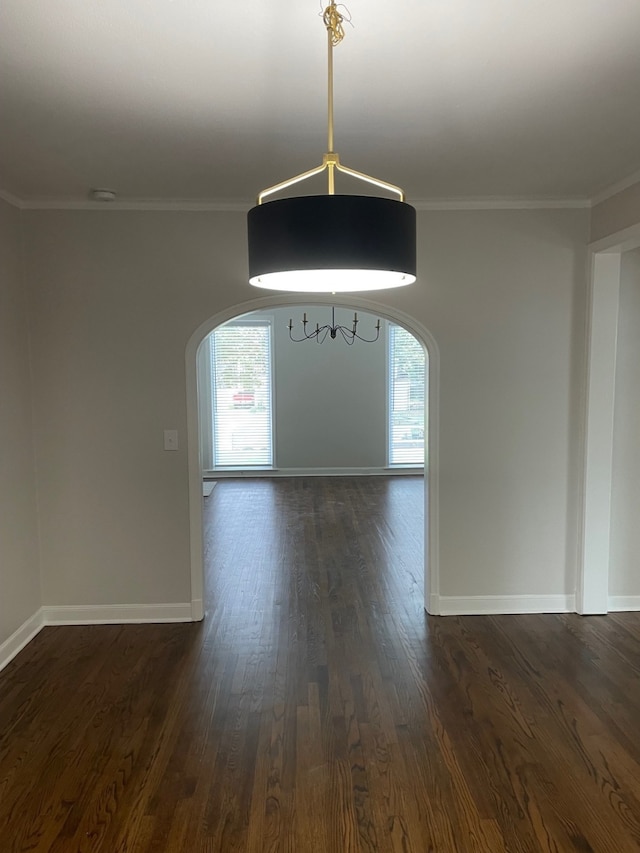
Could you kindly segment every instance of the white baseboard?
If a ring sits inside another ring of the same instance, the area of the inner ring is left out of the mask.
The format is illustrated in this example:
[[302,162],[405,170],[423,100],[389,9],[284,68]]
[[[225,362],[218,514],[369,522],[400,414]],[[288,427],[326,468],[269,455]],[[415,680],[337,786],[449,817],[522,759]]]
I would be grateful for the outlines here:
[[441,597],[436,594],[430,594],[425,601],[425,608],[428,614],[433,615],[441,615],[440,609],[441,605]]
[[230,478],[289,477],[315,477],[338,476],[375,476],[424,475],[424,467],[401,467],[381,468],[359,467],[328,467],[326,468],[272,468],[208,470],[203,471],[203,477],[214,477],[218,479]]
[[43,607],[44,622],[48,625],[78,625],[101,624],[140,623],[163,623],[192,621],[192,607],[190,602],[189,603],[156,604],[96,605],[47,606]]
[[37,635],[44,625],[44,621],[42,609],[40,609],[29,618],[6,640],[0,646],[0,671]]
[[190,607],[191,620],[195,622],[204,620],[205,611],[204,608],[204,603],[202,599],[192,599]]
[[[197,600],[189,603],[144,605],[54,606],[43,607],[21,625],[11,636],[0,645],[0,671],[47,625],[79,625],[135,623],[169,623],[199,621],[204,617],[203,601]],[[436,615],[484,615],[575,612],[575,595],[501,596],[440,596],[432,595],[430,601],[429,612]],[[612,596],[609,600],[609,610],[614,611],[640,611],[640,596]]]
[[608,605],[609,611],[623,612],[626,611],[640,611],[640,596],[636,595],[634,596],[610,596],[609,598]]
[[201,621],[205,613],[201,600],[188,603],[140,605],[109,605],[87,606],[82,605],[62,606],[44,606],[28,619],[6,640],[0,646],[0,672],[46,625],[77,625],[139,623],[171,623]]
[[433,608],[431,612],[444,616],[453,615],[486,615],[509,614],[556,613],[575,612],[575,595],[525,595],[523,596],[473,596],[469,597],[449,596],[440,596],[438,601],[432,600],[431,604]]

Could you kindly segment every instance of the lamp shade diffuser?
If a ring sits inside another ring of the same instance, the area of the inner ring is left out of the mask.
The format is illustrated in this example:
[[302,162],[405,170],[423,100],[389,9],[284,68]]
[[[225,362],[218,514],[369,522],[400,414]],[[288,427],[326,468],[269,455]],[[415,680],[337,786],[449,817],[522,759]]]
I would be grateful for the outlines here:
[[248,213],[249,278],[252,285],[268,289],[304,292],[340,292],[378,290],[403,286],[413,283],[416,277],[416,213],[414,208],[405,202],[379,197],[351,195],[316,195],[280,199],[255,206]]

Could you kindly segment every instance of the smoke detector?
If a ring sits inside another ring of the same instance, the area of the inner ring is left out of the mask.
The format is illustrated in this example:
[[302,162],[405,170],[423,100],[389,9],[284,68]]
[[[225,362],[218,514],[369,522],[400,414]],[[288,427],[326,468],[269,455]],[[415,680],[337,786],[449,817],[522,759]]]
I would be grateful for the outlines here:
[[116,192],[112,190],[106,189],[92,189],[89,194],[91,199],[95,201],[104,202],[110,202],[116,200]]

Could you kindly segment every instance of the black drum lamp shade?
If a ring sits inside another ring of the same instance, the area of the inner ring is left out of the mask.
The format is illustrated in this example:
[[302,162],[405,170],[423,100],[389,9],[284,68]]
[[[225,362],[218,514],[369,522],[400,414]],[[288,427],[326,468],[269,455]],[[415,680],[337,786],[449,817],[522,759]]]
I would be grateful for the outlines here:
[[412,284],[416,277],[416,213],[414,208],[405,202],[380,197],[349,195],[317,195],[281,199],[254,206],[248,215],[249,277],[252,285],[269,289],[305,292],[337,292],[385,289]]

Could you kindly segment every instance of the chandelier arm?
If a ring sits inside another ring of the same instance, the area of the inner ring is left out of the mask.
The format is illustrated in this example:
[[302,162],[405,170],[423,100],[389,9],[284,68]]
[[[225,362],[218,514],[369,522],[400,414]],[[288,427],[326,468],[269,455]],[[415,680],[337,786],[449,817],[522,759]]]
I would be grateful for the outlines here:
[[340,332],[346,344],[350,346],[354,345],[354,336],[352,331],[343,326],[338,326],[337,328]]
[[375,337],[371,339],[363,337],[360,334],[354,333],[354,337],[361,341],[366,342],[375,342],[379,339],[380,331],[381,330],[377,329]]
[[400,201],[405,202],[405,192],[399,187],[388,182],[373,177],[345,166],[338,161],[335,166],[339,171],[380,188],[385,189],[398,195]]
[[303,329],[303,337],[299,338],[292,337],[292,326],[288,326],[289,334],[290,339],[294,342],[302,342],[306,340],[311,340],[316,339],[317,342],[319,336],[324,332],[326,333],[322,339],[323,341],[331,327],[328,323],[322,327],[318,327],[309,334],[307,334],[305,329]]
[[[305,340],[315,340],[316,343],[323,343],[327,336],[332,332],[337,334],[338,331],[342,332],[342,327],[327,324],[317,328],[309,334],[303,333],[303,337],[299,339],[293,338],[290,333],[291,339],[295,342],[302,342]],[[335,337],[334,333],[331,337]]]
[[328,168],[327,162],[323,162],[322,164],[311,169],[263,190],[257,195],[257,204],[261,205],[264,199],[270,195],[312,177]]

